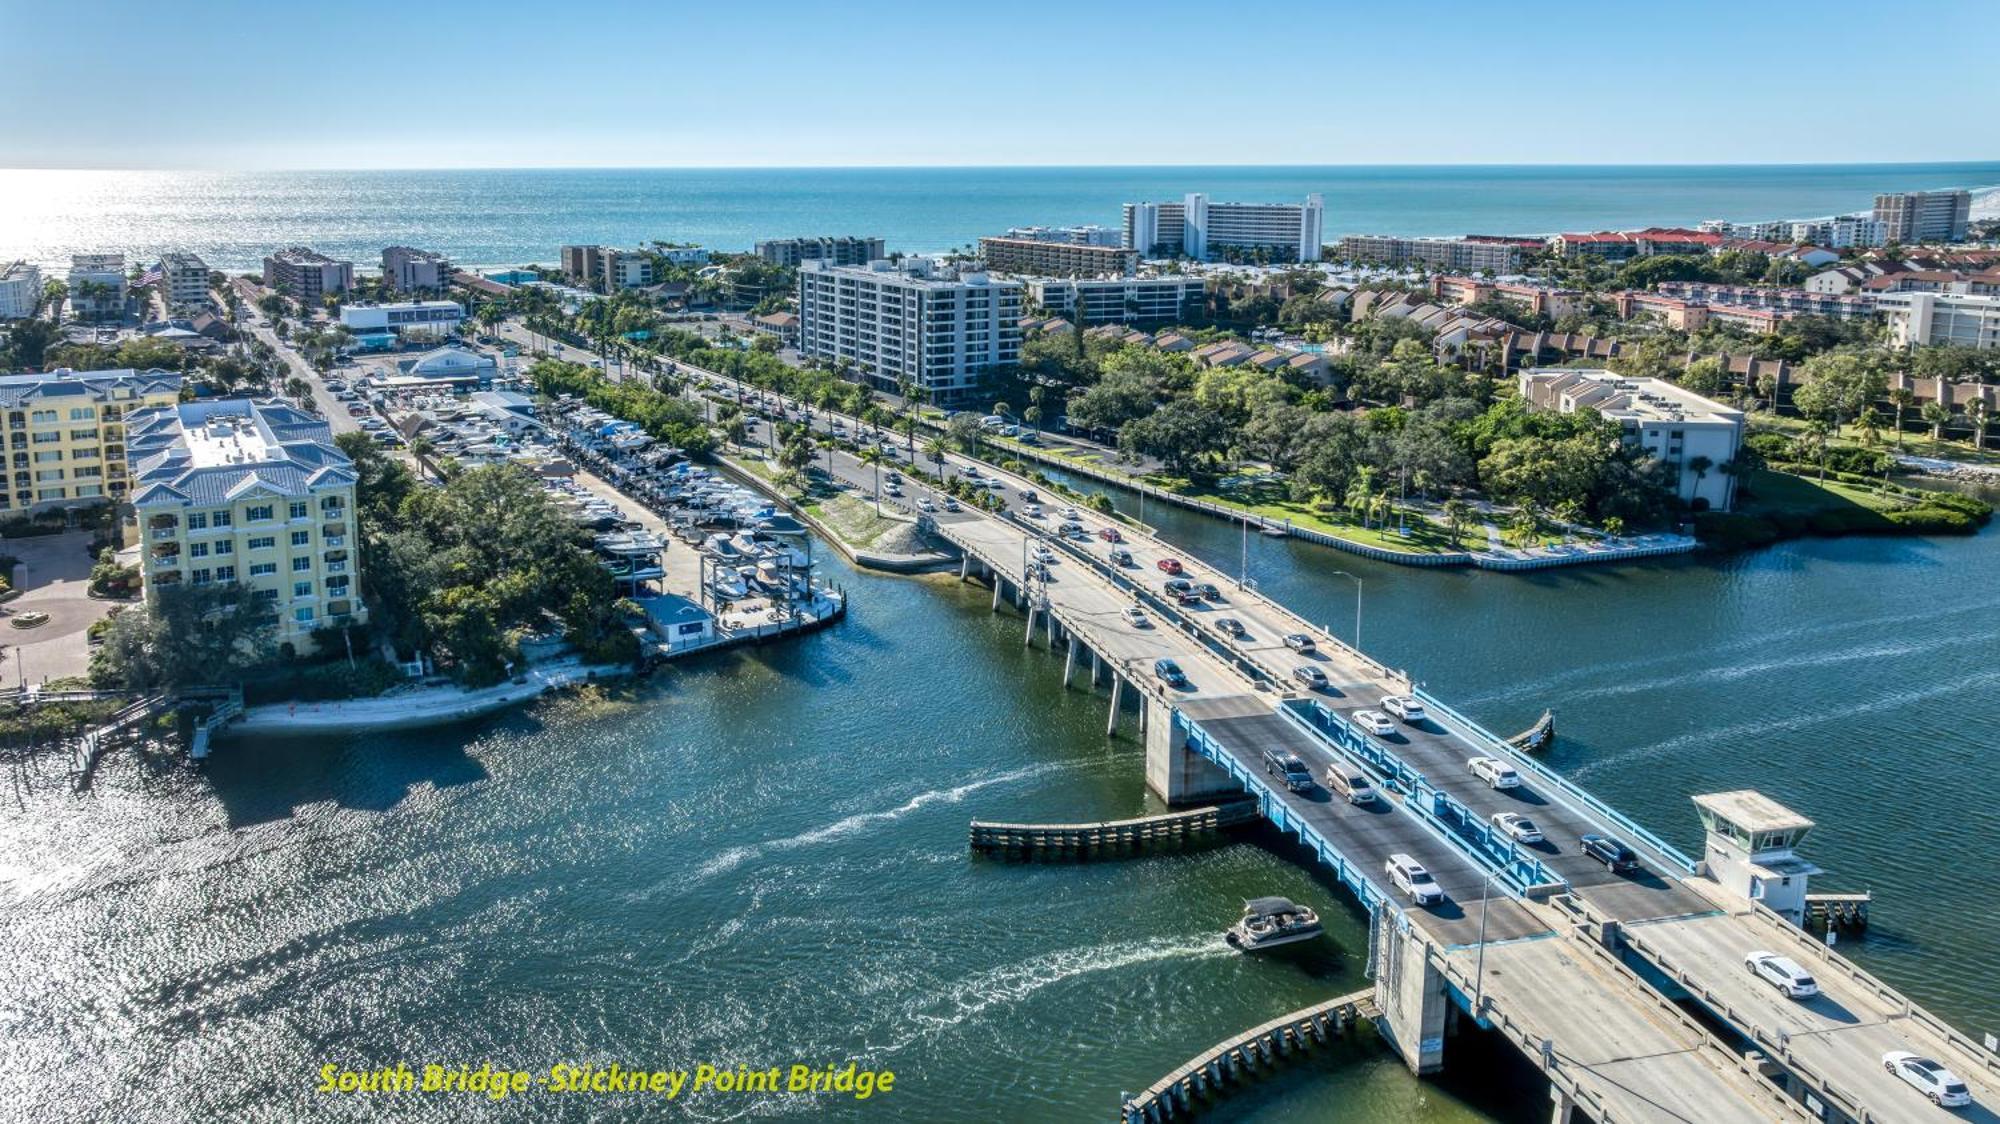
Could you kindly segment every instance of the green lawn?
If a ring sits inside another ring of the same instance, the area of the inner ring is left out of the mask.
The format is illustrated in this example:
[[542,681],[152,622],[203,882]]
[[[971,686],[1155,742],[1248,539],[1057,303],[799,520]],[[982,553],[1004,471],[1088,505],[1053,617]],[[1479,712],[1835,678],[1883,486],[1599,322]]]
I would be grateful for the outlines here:
[[1742,513],[1752,515],[1792,514],[1799,515],[1850,510],[1858,507],[1878,512],[1913,506],[1909,499],[1830,479],[1823,483],[1808,477],[1759,469],[1745,479],[1750,495],[1740,507]]
[[[1920,424],[1914,409],[1905,416],[1905,424],[1913,428],[1904,434],[1901,452],[1906,455],[1929,457],[1979,464],[2000,465],[2000,451],[1992,448],[1975,448],[1971,442],[1948,437],[1941,442],[1930,439],[1928,425]],[[1892,420],[1885,412],[1884,428],[1872,444],[1864,440],[1858,427],[1852,424],[1844,425],[1839,435],[1829,435],[1828,444],[1832,447],[1868,448],[1891,453],[1897,452]],[[1775,432],[1794,437],[1806,431],[1808,424],[1804,418],[1758,413],[1751,421],[1751,432]],[[1952,426],[1962,433],[1966,429],[1961,415]]]
[[[1147,482],[1188,497],[1222,504],[1262,516],[1377,548],[1416,554],[1433,554],[1459,551],[1467,547],[1453,545],[1445,528],[1413,512],[1403,518],[1409,535],[1398,534],[1397,519],[1392,517],[1387,527],[1365,527],[1343,512],[1316,512],[1307,505],[1291,500],[1281,484],[1266,482],[1229,490],[1216,486],[1199,486],[1181,479],[1156,475],[1142,478]],[[1465,542],[1476,545],[1478,532],[1468,528]]]

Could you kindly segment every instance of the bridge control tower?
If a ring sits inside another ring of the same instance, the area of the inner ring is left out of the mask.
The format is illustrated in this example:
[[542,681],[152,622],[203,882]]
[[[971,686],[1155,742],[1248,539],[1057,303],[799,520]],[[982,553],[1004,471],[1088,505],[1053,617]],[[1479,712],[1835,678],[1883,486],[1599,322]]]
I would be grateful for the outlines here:
[[1822,869],[1795,855],[1794,848],[1813,827],[1814,822],[1752,789],[1693,796],[1706,834],[1704,857],[1708,874],[1724,887],[1751,900],[1759,901],[1797,926],[1804,924],[1808,879]]

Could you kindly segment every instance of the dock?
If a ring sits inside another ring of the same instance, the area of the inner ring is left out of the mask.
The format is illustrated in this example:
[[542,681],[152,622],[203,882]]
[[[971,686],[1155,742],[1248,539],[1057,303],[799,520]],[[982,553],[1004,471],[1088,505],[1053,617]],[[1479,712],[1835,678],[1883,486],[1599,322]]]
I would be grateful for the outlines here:
[[1147,1124],[1196,1115],[1204,1104],[1214,1101],[1233,1086],[1243,1084],[1316,1047],[1344,1038],[1358,1022],[1379,1018],[1372,991],[1361,991],[1317,1004],[1270,1021],[1216,1045],[1194,1057],[1138,1095],[1122,1100],[1120,1124]]
[[970,847],[975,852],[997,857],[1040,858],[1087,858],[1112,853],[1134,853],[1165,845],[1182,845],[1220,836],[1226,828],[1255,821],[1260,816],[1254,804],[1244,801],[1230,802],[1133,819],[1083,824],[1034,824],[973,821],[970,826]]

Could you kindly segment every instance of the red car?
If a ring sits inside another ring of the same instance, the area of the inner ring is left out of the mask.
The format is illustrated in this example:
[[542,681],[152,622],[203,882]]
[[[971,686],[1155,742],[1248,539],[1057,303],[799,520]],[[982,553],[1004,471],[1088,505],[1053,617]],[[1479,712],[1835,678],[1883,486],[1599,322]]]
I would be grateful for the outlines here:
[[1122,542],[1122,534],[1114,527],[1105,527],[1099,531],[1099,537],[1105,541],[1115,543]]
[[1170,557],[1158,560],[1157,566],[1159,570],[1169,574],[1179,574],[1183,572],[1183,564],[1177,559]]

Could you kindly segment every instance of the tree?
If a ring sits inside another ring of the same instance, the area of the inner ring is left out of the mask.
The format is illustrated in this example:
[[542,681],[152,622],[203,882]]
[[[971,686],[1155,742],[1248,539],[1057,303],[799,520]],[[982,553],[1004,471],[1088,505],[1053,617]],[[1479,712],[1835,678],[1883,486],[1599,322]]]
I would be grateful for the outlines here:
[[1185,399],[1174,399],[1146,416],[1127,422],[1120,431],[1119,446],[1122,452],[1156,457],[1170,474],[1190,477],[1207,476],[1226,448],[1230,435],[1229,427],[1218,414]]
[[748,435],[748,423],[746,419],[739,414],[730,417],[722,423],[722,431],[725,441],[733,447],[740,449],[743,445]]
[[1694,393],[1712,397],[1722,394],[1727,388],[1727,372],[1721,359],[1716,356],[1705,356],[1690,363],[1680,375],[1679,384]]
[[1912,389],[1905,387],[1897,387],[1888,392],[1887,397],[1894,409],[1894,418],[1896,447],[1899,452],[1903,450],[1904,428],[1904,418],[1907,411],[1916,401],[1916,395]]
[[1696,455],[1688,460],[1686,466],[1695,476],[1695,492],[1699,493],[1700,486],[1706,475],[1715,465],[1713,459],[1705,455]]
[[1869,357],[1850,352],[1833,352],[1814,356],[1804,363],[1801,370],[1802,382],[1793,395],[1794,404],[1805,416],[1826,418],[1837,436],[1844,420],[1856,418],[1860,411],[1886,392],[1886,377],[1879,365]]
[[37,318],[30,318],[15,322],[7,333],[6,346],[0,349],[0,367],[41,369],[48,351],[62,337],[60,329],[53,321]]
[[1985,431],[1992,416],[1992,409],[1983,397],[1975,397],[1968,400],[1966,404],[1967,419],[1971,429],[1970,439],[1974,450],[1979,451],[1984,449]]
[[1472,523],[1473,507],[1463,499],[1454,497],[1443,504],[1442,512],[1454,547],[1461,545],[1463,532]]
[[874,469],[874,493],[876,513],[879,517],[881,510],[880,504],[881,492],[881,465],[885,459],[882,450],[876,446],[867,446],[859,453],[859,461],[870,466]]
[[926,456],[932,461],[942,481],[949,482],[949,464],[946,444],[943,438],[933,437],[926,444],[924,450]]
[[807,492],[809,483],[808,471],[816,454],[816,449],[811,429],[806,426],[788,427],[778,451],[778,462],[784,470],[783,478],[791,482],[802,496]]
[[1952,410],[1942,402],[1934,400],[1923,404],[1920,413],[1922,420],[1931,426],[1931,439],[1934,452],[1942,439],[1944,427],[1952,420]]
[[244,673],[269,661],[276,653],[277,618],[270,603],[256,598],[248,587],[235,584],[197,586],[179,583],[156,586],[147,605],[130,607],[113,618],[90,662],[90,678],[101,688],[149,691],[238,681]]
[[1863,443],[1872,446],[1879,440],[1882,417],[1873,406],[1864,406],[1855,420],[1860,433]]

